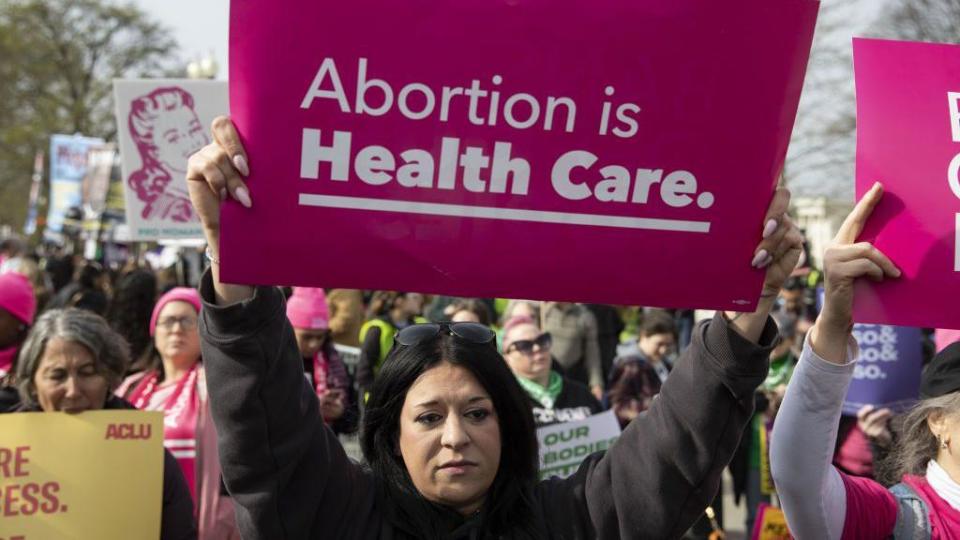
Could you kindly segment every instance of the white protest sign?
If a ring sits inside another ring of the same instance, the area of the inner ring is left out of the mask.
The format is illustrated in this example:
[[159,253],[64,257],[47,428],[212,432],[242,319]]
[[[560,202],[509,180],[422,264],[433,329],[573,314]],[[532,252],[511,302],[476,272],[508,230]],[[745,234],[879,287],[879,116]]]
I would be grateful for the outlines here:
[[607,450],[619,437],[621,430],[613,410],[587,417],[583,420],[545,426],[537,429],[540,457],[540,479],[556,476],[564,478],[573,474],[585,458],[594,452]]
[[209,127],[215,117],[229,113],[227,85],[225,81],[163,79],[145,80],[114,80],[118,142],[120,147],[127,222],[134,240],[180,239],[188,238],[203,239],[202,230],[190,202],[185,179],[188,158],[209,143]]

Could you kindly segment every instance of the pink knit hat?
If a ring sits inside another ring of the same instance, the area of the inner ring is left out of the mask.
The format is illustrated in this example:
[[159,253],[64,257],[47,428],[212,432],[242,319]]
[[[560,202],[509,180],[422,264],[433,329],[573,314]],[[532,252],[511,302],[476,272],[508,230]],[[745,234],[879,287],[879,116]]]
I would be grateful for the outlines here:
[[198,292],[194,288],[181,287],[177,287],[172,289],[162,296],[156,303],[153,310],[150,322],[150,336],[154,335],[158,321],[159,315],[165,305],[174,301],[180,301],[189,303],[197,310],[198,316],[201,310],[201,300]]
[[509,338],[510,331],[517,326],[530,325],[539,328],[539,326],[535,320],[530,317],[523,315],[519,315],[510,318],[503,326],[503,333],[502,348],[505,352],[507,348],[514,340]]
[[293,328],[323,330],[329,329],[329,312],[325,294],[322,288],[295,287],[291,296],[287,301],[287,316]]
[[0,275],[0,306],[18,319],[28,325],[32,324],[36,309],[36,301],[31,283],[25,275],[15,272],[8,272]]

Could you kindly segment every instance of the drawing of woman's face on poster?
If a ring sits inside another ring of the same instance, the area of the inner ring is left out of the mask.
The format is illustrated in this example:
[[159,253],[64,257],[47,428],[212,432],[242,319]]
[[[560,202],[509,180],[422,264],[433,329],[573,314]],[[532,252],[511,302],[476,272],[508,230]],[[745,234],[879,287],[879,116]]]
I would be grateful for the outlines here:
[[152,220],[158,219],[181,222],[196,220],[184,184],[188,157],[210,142],[194,109],[194,100],[191,94],[177,86],[159,88],[132,101],[128,122],[131,138],[135,143],[141,159],[141,167],[128,177],[128,184],[136,191],[138,199],[144,203],[142,218]]
[[191,107],[184,106],[170,110],[157,118],[154,128],[155,157],[168,172],[180,175],[185,175],[188,158],[208,143],[208,139],[196,114]]

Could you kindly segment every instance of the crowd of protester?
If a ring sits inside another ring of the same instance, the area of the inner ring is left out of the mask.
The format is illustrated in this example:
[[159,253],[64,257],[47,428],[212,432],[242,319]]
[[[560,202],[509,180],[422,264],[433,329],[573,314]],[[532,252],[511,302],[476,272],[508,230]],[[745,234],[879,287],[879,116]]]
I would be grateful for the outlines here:
[[[679,334],[693,311],[495,299],[432,297],[408,292],[297,288],[287,291],[286,312],[302,357],[304,374],[318,397],[321,416],[337,434],[356,433],[360,412],[398,332],[413,324],[431,321],[476,322],[497,333],[499,351],[526,395],[537,427],[582,419],[612,408],[622,428],[648,408],[668,376],[684,344]],[[176,411],[166,423],[165,444],[182,471],[202,533],[214,539],[231,535],[233,516],[226,489],[222,489],[216,454],[216,437],[210,417],[198,330],[200,299],[195,289],[158,277],[162,272],[132,261],[125,268],[105,268],[98,262],[57,254],[42,256],[28,250],[18,238],[5,240],[0,285],[0,371],[3,375],[4,411],[30,409],[16,390],[18,377],[36,375],[36,365],[19,370],[14,362],[35,318],[51,313],[65,320],[78,316],[76,308],[103,317],[112,341],[122,340],[124,347],[112,398],[103,406],[110,409],[123,401],[143,410]],[[808,304],[821,282],[802,279],[808,269],[802,269],[787,281],[775,314],[784,341],[771,354],[771,373],[757,394],[758,411],[740,447],[749,465],[732,464],[737,493],[746,493],[749,531],[757,502],[770,499],[759,487],[757,431],[769,427],[796,361],[796,328],[810,325],[816,313]],[[73,279],[63,281],[62,268],[73,268]],[[341,349],[356,360],[350,365],[343,363]]]
[[[218,538],[238,537],[230,496],[221,479],[199,335],[201,300],[194,283],[179,282],[161,269],[155,269],[142,257],[119,268],[52,250],[37,252],[15,237],[4,240],[0,279],[0,405],[3,411],[135,408],[165,412],[165,531],[184,531],[166,523],[187,498],[192,502],[192,520],[201,537]],[[337,435],[355,434],[366,402],[398,333],[409,326],[430,321],[473,322],[491,329],[503,361],[521,387],[537,427],[582,419],[612,408],[623,428],[650,406],[681,352],[679,330],[685,312],[616,306],[420,295],[412,292],[296,288],[284,289],[286,317],[292,327],[304,376],[317,396],[320,416]],[[52,344],[95,350],[89,365],[43,366]],[[27,383],[53,369],[68,397],[49,403],[38,396],[40,386]],[[109,398],[77,398],[90,374],[103,374],[102,391],[111,393]],[[28,342],[34,320],[48,328],[33,346],[18,357]],[[100,341],[117,350],[107,359]],[[173,482],[176,470],[170,470],[175,462],[183,481]],[[72,278],[63,280],[64,269],[72,269]]]
[[[201,351],[199,323],[202,300],[192,284],[174,282],[144,261],[132,261],[123,268],[104,268],[100,263],[58,253],[38,254],[16,237],[4,240],[0,273],[0,410],[7,412],[39,410],[140,409],[165,412],[164,538],[239,538],[232,499],[222,479]],[[337,435],[357,434],[360,417],[397,335],[406,328],[430,321],[471,322],[490,328],[502,360],[519,384],[537,427],[579,420],[611,408],[623,429],[652,405],[690,339],[680,335],[693,311],[480,298],[457,298],[406,292],[301,288],[283,289],[286,315],[294,335],[303,374],[317,397],[319,416]],[[758,504],[776,502],[769,447],[774,423],[803,348],[804,336],[817,318],[823,283],[821,272],[803,265],[786,280],[772,313],[781,338],[769,353],[770,371],[755,393],[755,412],[729,465],[735,497],[746,505],[746,531],[752,530]],[[904,418],[867,406],[855,417],[838,415],[824,439],[836,441],[831,454],[833,466],[849,485],[859,485],[849,478],[878,479],[888,485],[897,484],[905,470],[891,450],[901,440]],[[924,396],[947,395],[930,387],[934,377],[949,378],[960,354],[954,348],[933,363],[938,372],[924,379]],[[686,537],[707,538],[714,531],[703,517]],[[862,494],[848,487],[846,493],[886,501],[874,488]],[[63,268],[73,268],[73,279],[62,280]],[[723,519],[720,498],[710,503]]]
[[[241,369],[232,375],[250,385],[264,384],[263,392],[285,392],[272,377],[301,372],[316,403],[295,418],[271,419],[266,427],[287,431],[301,453],[323,445],[317,461],[347,468],[345,457],[312,427],[315,421],[337,436],[359,436],[368,468],[378,475],[376,485],[397,498],[385,512],[406,515],[405,524],[444,534],[463,519],[424,511],[410,487],[426,498],[430,487],[420,485],[413,465],[400,470],[395,456],[382,456],[383,451],[400,452],[385,436],[401,437],[404,401],[391,398],[417,391],[420,379],[435,371],[424,361],[440,347],[453,366],[465,366],[483,383],[507,373],[517,384],[507,389],[486,389],[498,410],[506,402],[529,409],[535,427],[579,420],[610,409],[624,430],[647,416],[670,377],[699,377],[704,374],[681,366],[694,361],[718,337],[708,328],[722,320],[707,312],[507,299],[435,297],[414,292],[305,288],[244,288],[242,294],[213,280],[199,287],[138,259],[113,268],[54,249],[34,250],[17,237],[0,242],[0,412],[138,409],[164,412],[163,538],[239,538],[240,533],[292,525],[284,519],[299,519],[306,529],[313,527],[304,505],[286,517],[272,518],[250,512],[264,503],[238,485],[263,479],[236,475],[237,466],[255,477],[256,456],[240,458],[223,447],[223,438],[240,436],[229,429],[217,431],[219,390],[241,398],[251,388],[208,388],[208,358],[242,356],[271,345],[285,365],[263,381],[246,380]],[[806,255],[775,292],[771,315],[778,338],[767,339],[763,324],[756,325],[753,348],[738,345],[770,366],[749,399],[756,405],[730,449],[729,467],[736,499],[746,505],[746,531],[752,530],[759,505],[783,499],[788,518],[810,537],[837,538],[868,523],[864,508],[883,508],[883,519],[868,526],[892,532],[899,506],[924,501],[928,526],[952,528],[950,509],[935,498],[937,481],[956,468],[950,429],[940,420],[955,413],[960,380],[960,354],[955,344],[935,358],[925,373],[921,411],[898,417],[888,410],[866,407],[854,418],[838,414],[852,353],[812,351],[808,335],[817,328],[820,309],[833,298],[821,272],[805,264]],[[544,499],[567,497],[561,485],[521,493],[495,479],[491,489],[529,511],[530,523],[514,522],[490,509],[483,519],[502,519],[504,530],[538,530]],[[515,456],[502,455],[500,469],[512,467],[519,479],[529,477],[529,434],[521,418],[505,420],[500,410],[501,437],[515,429]],[[633,450],[676,439],[678,417],[661,414],[643,428],[651,438],[632,440]],[[294,459],[279,474],[326,479],[333,489],[348,490],[349,478]],[[716,526],[700,510],[687,538],[717,538]],[[625,527],[623,517],[569,525],[595,531]],[[278,414],[271,410],[254,411],[241,404],[219,415]],[[265,494],[268,498],[306,496],[310,486],[296,484],[293,492]],[[814,416],[800,412],[805,403],[833,400]],[[492,362],[484,343],[492,343],[498,367],[477,365],[475,355]],[[244,308],[221,307],[223,295],[238,294]],[[701,497],[722,515],[722,504],[716,490]],[[237,446],[250,451],[264,441],[244,441]],[[684,380],[684,384],[697,394],[697,380]],[[823,509],[838,500],[847,500],[845,516],[841,505]],[[234,429],[256,431],[265,426],[250,425]],[[804,382],[789,385],[800,372]],[[444,330],[457,340],[444,341]]]

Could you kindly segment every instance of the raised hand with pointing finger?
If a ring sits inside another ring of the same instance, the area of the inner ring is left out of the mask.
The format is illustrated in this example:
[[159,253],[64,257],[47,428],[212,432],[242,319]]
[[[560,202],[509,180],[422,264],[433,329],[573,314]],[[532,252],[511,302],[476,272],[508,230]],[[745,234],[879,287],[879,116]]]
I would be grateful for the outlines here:
[[848,341],[853,324],[852,315],[854,296],[854,283],[856,279],[865,277],[875,281],[900,277],[901,273],[885,254],[868,242],[856,242],[873,210],[879,202],[883,193],[882,184],[876,183],[864,196],[844,221],[830,246],[826,250],[824,256],[825,288],[824,307],[811,333],[811,344],[815,352],[828,361],[842,364],[845,360]]
[[[892,442],[887,425],[890,415],[887,409],[864,408],[859,411],[858,422],[865,433],[876,443],[892,445],[893,463],[917,463],[895,474],[899,486],[889,489],[871,479],[847,476],[832,465],[842,407],[857,364],[857,351],[851,335],[856,281],[865,278],[877,281],[899,277],[901,273],[888,257],[871,244],[857,240],[883,193],[882,185],[876,183],[863,197],[844,221],[824,256],[825,290],[824,306],[810,333],[786,392],[771,438],[771,471],[791,533],[795,538],[920,538],[924,519],[934,513],[931,507],[918,512],[918,492],[927,500],[935,496],[926,480],[918,478],[937,455],[935,441],[922,408],[913,422],[915,434]],[[929,439],[919,444],[924,450],[909,450],[903,442]],[[925,538],[931,538],[928,520]],[[932,538],[953,538],[934,534]]]

